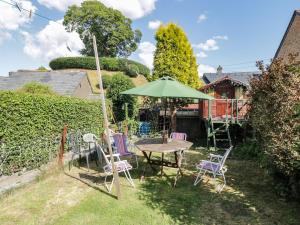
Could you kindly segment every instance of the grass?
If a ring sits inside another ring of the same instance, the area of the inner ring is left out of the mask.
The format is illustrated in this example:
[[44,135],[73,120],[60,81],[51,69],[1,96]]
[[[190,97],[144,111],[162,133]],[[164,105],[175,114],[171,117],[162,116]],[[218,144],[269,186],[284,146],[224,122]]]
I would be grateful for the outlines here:
[[204,150],[188,152],[188,164],[185,168],[183,177],[179,180],[176,188],[171,188],[171,182],[175,174],[173,169],[166,169],[167,177],[159,177],[147,171],[147,175],[145,182],[140,182],[139,178],[143,166],[138,170],[132,171],[132,175],[135,179],[136,189],[131,188],[122,176],[121,181],[122,199],[118,200],[106,192],[100,174],[95,170],[88,171],[84,168],[73,167],[70,173],[66,168],[65,172],[53,172],[45,175],[34,183],[5,195],[0,200],[0,218],[1,224],[110,224],[126,224],[130,225],[155,224],[163,225],[172,224],[281,224],[285,225],[294,224],[299,224],[300,218],[300,204],[295,202],[287,201],[280,199],[275,195],[270,177],[253,161],[246,161],[228,160],[227,165],[229,169],[227,173],[228,184],[221,194],[215,192],[215,188],[210,179],[206,178],[204,182],[195,187],[193,186],[194,174],[194,164],[206,155]]

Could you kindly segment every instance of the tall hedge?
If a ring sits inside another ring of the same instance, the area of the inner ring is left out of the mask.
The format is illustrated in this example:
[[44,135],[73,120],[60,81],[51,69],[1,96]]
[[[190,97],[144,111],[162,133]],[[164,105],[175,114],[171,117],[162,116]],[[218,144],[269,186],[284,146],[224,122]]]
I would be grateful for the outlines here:
[[[127,76],[135,77],[139,74],[146,76],[146,77],[150,75],[150,70],[144,65],[140,63],[130,60],[123,58],[118,58],[100,57],[100,61],[102,69],[110,71],[120,71],[124,72]],[[54,70],[65,69],[85,69],[96,70],[96,65],[94,57],[61,57],[52,60],[49,64],[50,68]]]
[[7,144],[17,144],[36,139],[36,138],[60,134],[64,124],[68,124],[69,129],[87,129],[91,131],[99,133],[101,127],[102,129],[102,119],[101,108],[98,103],[67,97],[55,96],[33,95],[24,93],[10,92],[0,92],[0,135],[1,141]]
[[46,140],[53,145],[53,137],[59,136],[63,128],[64,124],[68,125],[69,130],[84,130],[98,134],[102,131],[102,116],[100,104],[78,99],[66,97],[45,95],[34,95],[26,93],[14,92],[0,92],[0,174],[8,174],[19,171],[25,168],[30,169],[36,168],[45,163],[49,160],[50,150],[55,155],[57,151],[57,146],[49,146],[43,141]]
[[264,153],[269,157],[269,165],[272,166],[277,177],[284,178],[284,182],[290,190],[292,195],[297,196],[300,200],[300,71],[294,63],[292,56],[290,64],[286,64],[280,59],[274,60],[271,65],[266,67],[260,62],[258,65],[263,74],[259,77],[251,80],[251,87],[250,91],[251,101],[251,106],[249,114],[251,123],[255,130],[260,144]]

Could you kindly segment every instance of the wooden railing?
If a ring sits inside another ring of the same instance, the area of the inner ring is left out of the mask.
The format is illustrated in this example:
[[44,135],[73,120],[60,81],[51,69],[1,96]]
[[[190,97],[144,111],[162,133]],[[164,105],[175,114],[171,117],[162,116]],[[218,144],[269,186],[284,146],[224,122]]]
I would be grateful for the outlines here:
[[210,118],[213,120],[228,120],[233,122],[237,122],[241,120],[245,120],[245,118],[248,108],[248,103],[247,105],[248,100],[242,99],[216,99],[212,100],[206,100],[201,102],[199,107],[200,109],[200,115],[204,118]]

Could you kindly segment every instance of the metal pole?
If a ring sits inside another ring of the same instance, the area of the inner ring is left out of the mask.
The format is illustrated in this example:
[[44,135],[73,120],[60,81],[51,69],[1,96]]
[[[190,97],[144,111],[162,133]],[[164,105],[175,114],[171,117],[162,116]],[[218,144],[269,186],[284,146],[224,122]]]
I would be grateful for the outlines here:
[[119,178],[114,161],[112,150],[111,141],[109,136],[110,132],[108,125],[108,118],[106,109],[105,94],[103,88],[102,78],[99,60],[98,55],[96,40],[95,36],[93,34],[93,43],[95,58],[96,61],[98,80],[99,78],[100,95],[102,106],[103,115],[104,119],[104,125],[106,132],[106,139],[108,146],[110,156],[113,172],[113,176],[117,193],[117,198],[120,199],[121,192],[120,191],[120,187]]

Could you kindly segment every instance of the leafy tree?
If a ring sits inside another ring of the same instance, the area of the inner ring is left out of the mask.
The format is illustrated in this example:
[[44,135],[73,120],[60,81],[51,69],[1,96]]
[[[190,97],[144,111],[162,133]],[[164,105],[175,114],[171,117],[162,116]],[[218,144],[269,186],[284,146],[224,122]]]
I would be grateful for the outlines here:
[[174,78],[183,83],[195,88],[199,88],[199,79],[196,60],[191,45],[188,40],[186,35],[182,29],[178,25],[171,23],[164,26],[162,26],[157,30],[155,38],[157,42],[156,46],[156,50],[154,56],[154,63],[153,78],[156,79],[165,76],[169,76]]
[[135,115],[137,107],[137,102],[136,97],[133,97],[129,95],[122,95],[120,94],[121,92],[129,89],[135,87],[133,83],[130,79],[130,78],[120,73],[112,76],[110,83],[107,89],[106,88],[107,97],[112,101],[113,107],[113,111],[117,121],[121,121],[125,119],[125,103],[128,103],[128,115],[129,117],[133,117]]
[[64,24],[69,32],[76,31],[80,36],[85,46],[85,48],[80,52],[85,55],[94,56],[91,33],[95,35],[97,40],[97,45],[100,56],[116,57],[117,56],[128,56],[137,49],[138,43],[140,42],[142,34],[139,30],[132,30],[131,24],[132,22],[130,19],[123,16],[121,12],[107,7],[99,1],[92,0],[88,1],[85,1],[79,6],[74,5],[69,8],[64,17]]
[[39,66],[37,70],[43,72],[48,71],[47,68],[43,67],[45,66],[40,66],[40,68]]
[[263,151],[270,160],[270,165],[272,165],[277,175],[281,173],[280,177],[286,178],[285,183],[288,184],[292,194],[297,195],[300,199],[300,185],[299,181],[300,177],[300,87],[300,74],[299,67],[295,66],[293,57],[291,55],[290,64],[284,64],[281,59],[277,59],[272,62],[270,66],[265,67],[261,62],[258,63],[259,67],[262,72],[261,76],[251,81],[250,98],[251,96],[251,108],[249,114],[251,123],[256,131],[258,139]]
[[36,82],[32,82],[25,84],[20,90],[19,88],[19,92],[34,94],[41,95],[56,95],[56,94],[52,89],[52,88],[44,84]]
[[[157,42],[156,46],[156,50],[154,56],[154,61],[153,80],[165,76],[169,76],[174,78],[181,82],[194,88],[200,88],[200,80],[198,74],[198,66],[196,62],[196,58],[193,51],[191,44],[190,44],[186,35],[182,29],[177,25],[173,23],[169,23],[168,25],[162,26],[157,30],[155,38]],[[176,131],[176,108],[188,103],[184,100],[180,100],[172,99],[170,104],[171,116],[172,131]]]

